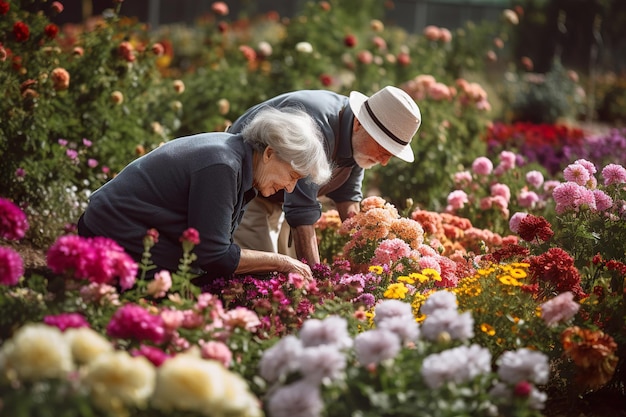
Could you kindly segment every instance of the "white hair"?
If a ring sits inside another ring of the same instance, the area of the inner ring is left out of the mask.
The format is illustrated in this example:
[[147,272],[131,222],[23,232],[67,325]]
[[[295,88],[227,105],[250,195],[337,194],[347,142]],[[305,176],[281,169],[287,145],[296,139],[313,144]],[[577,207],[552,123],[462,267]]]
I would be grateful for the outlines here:
[[245,142],[250,144],[256,151],[263,152],[269,145],[276,153],[277,157],[285,162],[289,162],[294,170],[319,185],[323,185],[330,179],[332,171],[325,152],[321,133],[319,128],[311,116],[297,108],[285,108],[279,109],[268,106],[261,109],[243,129],[241,133]]

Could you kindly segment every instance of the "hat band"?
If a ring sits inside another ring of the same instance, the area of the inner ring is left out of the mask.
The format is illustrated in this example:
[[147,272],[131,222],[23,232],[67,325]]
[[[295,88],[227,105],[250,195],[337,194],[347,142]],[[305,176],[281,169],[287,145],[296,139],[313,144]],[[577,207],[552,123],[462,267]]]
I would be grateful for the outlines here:
[[399,138],[384,126],[381,121],[377,118],[369,105],[367,99],[364,103],[366,109],[368,113],[371,117],[377,126],[392,139],[397,143],[406,147],[409,143]]

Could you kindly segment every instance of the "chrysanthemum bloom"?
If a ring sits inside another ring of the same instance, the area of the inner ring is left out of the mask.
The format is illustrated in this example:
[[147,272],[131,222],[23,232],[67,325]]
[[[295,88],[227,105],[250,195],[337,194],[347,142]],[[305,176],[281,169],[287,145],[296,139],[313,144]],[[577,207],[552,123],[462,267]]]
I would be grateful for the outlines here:
[[561,341],[566,355],[575,363],[578,368],[578,372],[576,377],[576,381],[583,386],[596,389],[601,387],[611,380],[616,368],[618,362],[618,358],[615,354],[618,346],[612,337],[600,331],[595,331],[588,329],[583,329],[577,326],[573,326],[566,329],[561,335]]
[[0,368],[4,374],[13,373],[19,380],[28,381],[35,381],[46,378],[63,378],[74,369],[70,347],[65,341],[61,332],[58,328],[45,325],[41,323],[28,324],[18,329],[10,340],[5,342],[0,349]]
[[277,381],[281,376],[285,376],[298,370],[300,365],[300,358],[303,348],[301,341],[295,335],[287,335],[279,340],[276,344],[264,351],[259,364],[259,375],[270,383]]
[[506,202],[509,202],[511,197],[511,192],[509,186],[505,184],[501,183],[494,183],[494,184],[490,186],[490,194],[495,197],[500,196],[504,198]]
[[164,342],[165,332],[163,320],[160,316],[151,314],[145,309],[140,306],[132,304],[126,304],[116,311],[108,324],[106,329],[109,336],[117,338],[137,340],[148,340],[158,344]]
[[348,332],[346,319],[338,316],[329,316],[322,320],[316,319],[309,319],[304,322],[300,331],[300,339],[304,347],[317,346],[327,344],[334,345],[341,349],[345,349],[352,346],[352,340]]
[[347,47],[351,48],[355,47],[357,43],[357,39],[354,35],[350,34],[349,34],[344,37],[344,43]]
[[221,317],[226,328],[233,330],[237,328],[240,328],[253,333],[261,324],[258,316],[256,312],[244,307],[236,307],[236,308],[225,311]]
[[607,186],[615,184],[621,184],[626,183],[626,168],[620,165],[614,164],[609,164],[603,168],[602,172],[602,176],[604,179],[604,185]]
[[526,189],[521,189],[517,197],[517,201],[520,206],[526,208],[531,208],[535,206],[540,200],[539,196],[534,191],[530,191]]
[[87,321],[84,316],[78,313],[63,313],[56,315],[49,315],[44,317],[43,322],[48,325],[58,327],[62,332],[70,328],[74,328],[89,327],[89,323]]
[[455,294],[450,291],[442,290],[431,293],[421,307],[419,311],[423,314],[429,315],[439,310],[457,310],[458,308],[457,299]]
[[438,389],[446,383],[451,382],[457,384],[461,384],[469,382],[480,376],[491,372],[491,354],[488,349],[475,344],[468,346],[461,346],[443,351],[439,353],[428,355],[423,362],[421,372],[425,383],[432,389]]
[[18,240],[23,238],[29,227],[27,217],[23,211],[19,207],[9,200],[4,198],[0,197],[0,237],[10,240]]
[[405,344],[416,341],[419,337],[420,332],[418,324],[412,314],[411,315],[405,316],[391,317],[381,321],[377,324],[377,328],[390,331],[395,334],[400,338],[401,342]]
[[221,363],[224,367],[228,368],[231,364],[233,355],[230,349],[227,345],[222,342],[216,341],[208,341],[200,340],[199,342],[201,349],[201,357],[205,359],[209,359],[214,360]]
[[30,35],[30,29],[27,24],[21,21],[19,21],[14,24],[13,29],[13,34],[17,42],[24,42],[28,40]]
[[574,259],[564,250],[560,248],[550,248],[547,252],[531,258],[529,270],[531,278],[533,284],[539,284],[546,285],[550,288],[558,292],[572,291],[578,299],[586,295],[581,286],[580,279],[580,273],[574,265]]
[[427,39],[431,41],[435,41],[439,40],[440,36],[440,28],[436,26],[432,25],[429,25],[424,28],[423,33],[423,34]]
[[255,50],[251,47],[247,45],[240,45],[238,49],[249,63],[255,62],[257,59],[257,54]]
[[308,42],[304,42],[304,41],[296,44],[295,47],[296,51],[303,53],[311,53],[313,52],[313,48],[311,44]]
[[474,321],[469,311],[459,314],[458,310],[448,309],[437,309],[426,317],[422,323],[421,328],[421,334],[426,340],[437,341],[445,333],[450,339],[455,340],[466,341],[470,339],[474,336],[474,329],[473,331]]
[[118,105],[122,104],[124,100],[124,96],[122,92],[118,91],[113,91],[110,96],[111,101],[114,105]]
[[527,183],[536,188],[538,188],[543,184],[544,180],[543,174],[540,171],[534,170],[527,172],[525,177],[527,182]]
[[48,38],[53,39],[58,35],[59,29],[57,25],[51,23],[45,26],[44,31],[45,34]]
[[581,186],[585,186],[590,179],[591,175],[587,169],[581,164],[574,163],[569,165],[564,169],[563,174],[565,180],[568,181],[573,182]]
[[599,212],[603,212],[613,207],[613,199],[603,191],[598,189],[593,189],[593,193],[595,201],[595,210]]
[[454,190],[448,195],[447,199],[448,205],[452,211],[462,209],[469,201],[468,195],[462,190]]
[[329,345],[321,345],[319,346],[304,348],[300,357],[300,372],[304,379],[314,384],[320,384],[324,381],[333,381],[339,379],[346,367],[347,363],[346,355],[335,346]]
[[383,329],[374,329],[363,332],[357,335],[354,340],[354,348],[357,360],[362,366],[366,366],[374,364],[378,364],[384,361],[395,358],[401,350],[401,341],[399,337],[391,331]]
[[0,15],[6,15],[10,9],[10,5],[8,2],[0,0]]
[[56,67],[58,68],[53,69],[50,75],[50,78],[53,84],[53,88],[58,91],[65,90],[69,88],[70,80],[70,76],[69,72],[65,69],[60,67]]
[[51,9],[54,13],[58,14],[62,12],[64,9],[64,7],[62,3],[58,1],[53,1],[51,5]]
[[7,247],[0,247],[0,284],[2,285],[11,286],[16,285],[24,274],[24,265],[20,254],[11,248]]
[[74,360],[79,364],[87,364],[102,354],[112,352],[114,349],[112,343],[98,332],[88,327],[82,327],[78,328],[69,328],[64,333],[64,337],[70,347]]
[[320,416],[324,408],[324,404],[319,387],[305,380],[301,380],[278,388],[267,401],[267,406],[268,414],[273,417],[303,417]]
[[497,169],[497,174],[501,174],[515,168],[516,164],[516,154],[510,151],[502,151],[499,155],[499,163]]
[[509,221],[509,226],[510,230],[514,233],[518,233],[519,231],[519,226],[522,220],[530,214],[523,212],[516,212],[511,217]]
[[559,323],[568,321],[576,315],[580,307],[580,306],[574,299],[574,295],[571,291],[566,291],[549,300],[541,305],[541,317],[548,326],[554,326]]
[[551,228],[551,224],[546,219],[541,216],[528,215],[521,219],[518,229],[519,236],[524,240],[528,242],[542,241],[544,242],[549,240],[554,234],[553,230]]
[[514,351],[508,351],[502,354],[496,361],[498,368],[497,374],[501,380],[510,384],[516,384],[522,381],[530,381],[536,384],[544,384],[548,382],[549,376],[549,363],[548,358],[544,353],[526,348],[521,348]]
[[87,364],[82,382],[90,391],[95,404],[104,409],[117,413],[123,412],[124,406],[133,407],[144,407],[154,390],[156,375],[155,367],[143,356],[132,357],[127,351],[114,351],[99,355]]

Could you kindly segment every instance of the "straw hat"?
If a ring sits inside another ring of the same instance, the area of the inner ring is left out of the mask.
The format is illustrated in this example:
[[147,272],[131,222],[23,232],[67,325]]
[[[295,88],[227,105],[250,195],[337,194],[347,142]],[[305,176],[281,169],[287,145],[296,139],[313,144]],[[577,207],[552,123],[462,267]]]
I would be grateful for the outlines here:
[[407,162],[414,162],[414,156],[410,144],[421,123],[421,113],[415,101],[404,91],[394,86],[387,86],[375,93],[370,98],[357,91],[350,92],[349,103],[354,114],[361,124],[374,140],[395,156]]

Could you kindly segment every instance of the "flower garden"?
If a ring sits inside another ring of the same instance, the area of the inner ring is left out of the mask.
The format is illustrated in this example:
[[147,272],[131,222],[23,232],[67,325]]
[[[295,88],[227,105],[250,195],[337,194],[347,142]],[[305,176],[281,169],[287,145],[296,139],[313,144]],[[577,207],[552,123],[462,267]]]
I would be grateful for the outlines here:
[[[577,124],[583,110],[585,78],[556,61],[548,74],[535,74],[527,56],[501,80],[497,72],[513,61],[517,24],[533,16],[520,7],[505,11],[498,22],[472,23],[456,31],[429,25],[423,33],[409,34],[380,20],[382,2],[359,0],[309,2],[298,16],[230,17],[227,3],[218,2],[191,27],[173,25],[152,29],[123,14],[123,1],[115,0],[104,14],[81,24],[55,25],[65,6],[60,1],[0,0],[0,86],[5,93],[0,113],[0,414],[10,416],[194,416],[223,417],[410,416],[581,416],[621,415],[626,386],[626,130],[617,125],[591,131]],[[152,281],[142,279],[153,267],[149,253],[159,239],[158,229],[146,230],[143,261],[135,263],[113,240],[77,237],[75,224],[90,194],[132,160],[162,143],[192,132],[221,130],[251,105],[284,91],[309,88],[368,94],[389,83],[404,88],[419,104],[424,120],[414,142],[415,164],[396,161],[367,171],[361,213],[343,222],[329,204],[315,227],[323,262],[312,267],[316,281],[306,283],[299,275],[233,276],[214,281],[202,288],[192,285],[190,267],[198,233],[188,229],[180,236],[184,254],[177,271],[158,271]],[[22,257],[26,246],[39,248],[46,262],[34,266]],[[538,123],[524,115],[538,103],[549,108]],[[596,90],[597,101],[616,94],[609,82]],[[602,414],[605,401],[616,405],[611,414]]]

